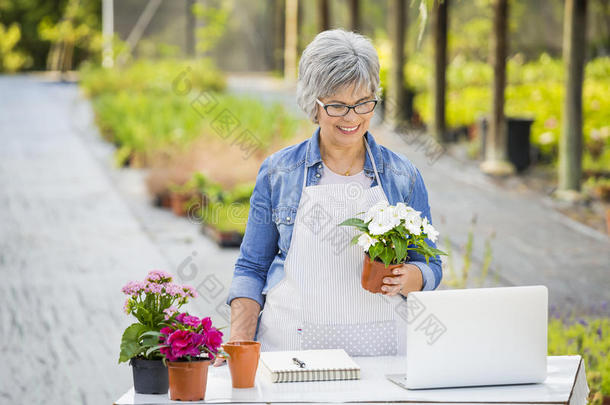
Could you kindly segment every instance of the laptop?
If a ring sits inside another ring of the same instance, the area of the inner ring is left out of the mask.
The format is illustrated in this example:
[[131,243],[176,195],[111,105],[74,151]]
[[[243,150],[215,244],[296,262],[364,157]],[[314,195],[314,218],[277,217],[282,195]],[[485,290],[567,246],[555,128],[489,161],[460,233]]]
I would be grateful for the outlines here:
[[547,378],[547,337],[548,291],[545,286],[522,286],[516,287],[482,288],[454,290],[421,291],[409,293],[404,312],[407,325],[406,364],[406,374],[385,375],[389,380],[407,389],[438,388],[514,384],[541,383]]

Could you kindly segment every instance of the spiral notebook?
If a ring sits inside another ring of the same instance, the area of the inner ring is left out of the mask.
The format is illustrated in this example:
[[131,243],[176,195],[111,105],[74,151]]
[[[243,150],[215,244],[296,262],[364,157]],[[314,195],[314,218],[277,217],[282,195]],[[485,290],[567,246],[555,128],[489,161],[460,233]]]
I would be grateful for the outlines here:
[[[354,362],[344,349],[325,349],[321,350],[287,351],[279,351],[261,352],[260,357],[261,371],[272,383],[287,382],[324,381],[360,379],[360,366]],[[301,368],[293,359],[295,358],[306,366]]]

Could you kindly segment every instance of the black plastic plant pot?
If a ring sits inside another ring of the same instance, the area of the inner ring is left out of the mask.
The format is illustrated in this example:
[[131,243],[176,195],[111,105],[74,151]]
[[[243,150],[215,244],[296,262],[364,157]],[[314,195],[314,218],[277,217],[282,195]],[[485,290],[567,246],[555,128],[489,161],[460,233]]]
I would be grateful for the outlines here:
[[162,360],[151,360],[132,358],[130,362],[133,371],[134,389],[136,393],[147,394],[166,394],[169,388],[168,373],[167,367],[163,365]]

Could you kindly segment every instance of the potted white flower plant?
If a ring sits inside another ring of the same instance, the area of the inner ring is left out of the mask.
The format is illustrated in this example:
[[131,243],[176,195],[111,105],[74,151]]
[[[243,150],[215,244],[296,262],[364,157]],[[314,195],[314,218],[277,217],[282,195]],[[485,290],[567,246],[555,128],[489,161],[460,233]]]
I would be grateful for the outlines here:
[[439,234],[426,217],[422,218],[420,212],[405,204],[400,202],[393,206],[385,202],[379,202],[373,206],[366,212],[361,212],[356,215],[365,214],[364,219],[358,218],[349,218],[338,226],[353,226],[364,233],[355,235],[351,242],[352,246],[357,244],[363,248],[365,254],[362,278],[362,287],[373,293],[381,292],[384,277],[393,277],[392,270],[407,262],[409,258],[409,250],[422,254],[429,264],[429,258],[438,255],[447,255],[444,252],[428,245],[426,238],[435,243]]

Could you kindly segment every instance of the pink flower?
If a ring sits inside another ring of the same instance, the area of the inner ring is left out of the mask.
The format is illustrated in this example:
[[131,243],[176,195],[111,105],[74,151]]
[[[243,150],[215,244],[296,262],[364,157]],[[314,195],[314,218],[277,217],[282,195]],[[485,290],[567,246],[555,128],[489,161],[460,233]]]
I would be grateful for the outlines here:
[[146,278],[146,280],[150,282],[162,284],[167,283],[172,281],[172,275],[166,272],[159,270],[154,270],[149,272]]
[[125,301],[123,309],[126,314],[130,314],[130,300],[129,298]]
[[183,285],[182,287],[184,292],[186,295],[187,296],[191,296],[189,297],[196,298],[197,296],[197,292],[192,287],[187,285]]
[[173,297],[182,297],[184,293],[183,292],[182,287],[172,283],[168,283],[164,285],[165,291],[165,293]]
[[137,295],[144,290],[144,283],[137,281],[129,281],[123,288],[122,286],[122,291],[124,294],[133,296]]
[[165,320],[166,320],[170,319],[172,315],[174,315],[177,311],[177,310],[174,306],[170,306],[170,307],[163,310],[163,311],[166,315],[165,316]]
[[163,289],[163,287],[162,285],[151,282],[148,282],[145,286],[145,290],[144,290],[146,293],[161,294]]

